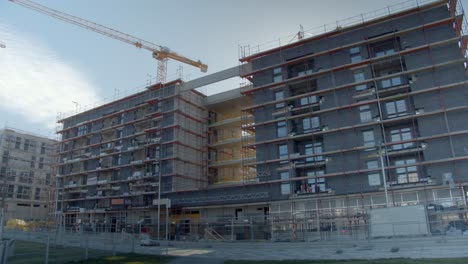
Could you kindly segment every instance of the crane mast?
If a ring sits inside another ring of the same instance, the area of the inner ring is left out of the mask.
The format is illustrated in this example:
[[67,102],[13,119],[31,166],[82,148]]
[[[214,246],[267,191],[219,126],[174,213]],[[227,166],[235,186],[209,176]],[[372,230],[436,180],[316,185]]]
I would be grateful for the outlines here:
[[58,19],[112,38],[132,45],[136,47],[148,50],[152,52],[152,55],[158,62],[157,70],[158,82],[165,83],[167,74],[167,60],[172,59],[198,68],[203,72],[207,72],[208,66],[199,60],[197,61],[187,58],[172,51],[168,48],[119,31],[99,24],[85,19],[81,18],[53,9],[47,7],[29,0],[8,0],[10,1],[36,11]]

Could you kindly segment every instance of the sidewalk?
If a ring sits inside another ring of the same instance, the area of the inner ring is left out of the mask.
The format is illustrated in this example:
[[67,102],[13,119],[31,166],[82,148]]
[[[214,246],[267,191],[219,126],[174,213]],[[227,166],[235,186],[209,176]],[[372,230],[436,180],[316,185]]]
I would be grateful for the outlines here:
[[277,243],[256,243],[252,242],[238,243],[210,243],[202,242],[198,245],[177,243],[165,250],[163,241],[162,253],[174,256],[193,256],[218,259],[251,260],[275,260],[298,259],[368,259],[391,258],[443,258],[468,257],[468,237],[430,237],[428,238],[400,239],[385,239],[373,240],[369,243],[366,241],[354,241],[338,242],[322,241],[306,243],[295,242]]

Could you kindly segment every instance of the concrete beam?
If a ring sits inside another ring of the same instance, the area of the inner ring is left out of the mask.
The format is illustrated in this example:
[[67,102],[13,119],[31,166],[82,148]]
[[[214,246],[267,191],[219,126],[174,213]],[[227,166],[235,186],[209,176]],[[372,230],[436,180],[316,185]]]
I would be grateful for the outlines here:
[[251,69],[251,64],[250,63],[237,66],[221,71],[186,82],[180,85],[180,92],[186,91],[202,87],[211,84],[232,78],[240,76],[240,72],[249,72],[249,69]]

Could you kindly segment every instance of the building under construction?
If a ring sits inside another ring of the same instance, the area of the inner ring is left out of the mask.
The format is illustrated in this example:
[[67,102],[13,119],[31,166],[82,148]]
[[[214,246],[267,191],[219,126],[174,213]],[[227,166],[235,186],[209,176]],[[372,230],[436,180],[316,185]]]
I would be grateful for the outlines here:
[[[455,0],[436,1],[410,1],[375,12],[321,27],[322,32],[286,45],[264,50],[241,47],[241,66],[185,83],[180,80],[152,86],[144,91],[82,113],[62,119],[62,123],[58,170],[59,203],[69,225],[81,221],[99,221],[111,224],[170,218],[171,232],[193,238],[305,240],[321,237],[326,233],[365,235],[368,229],[369,210],[381,207],[397,207],[420,204],[427,208],[430,220],[454,222],[466,220],[468,153],[468,106],[465,21],[460,4]],[[248,84],[224,93],[206,96],[193,89],[236,76],[242,77]],[[158,215],[156,206],[170,207],[169,216]],[[442,230],[431,226],[431,232]],[[440,214],[440,208],[445,208],[445,214]]]

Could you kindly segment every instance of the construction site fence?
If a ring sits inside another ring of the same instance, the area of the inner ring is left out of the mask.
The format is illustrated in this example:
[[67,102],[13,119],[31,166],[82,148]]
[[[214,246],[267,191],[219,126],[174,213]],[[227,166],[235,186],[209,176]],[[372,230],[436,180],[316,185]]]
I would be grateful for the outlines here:
[[[329,241],[386,239],[391,238],[399,238],[407,236],[400,230],[419,229],[421,236],[461,236],[468,237],[468,210],[438,213],[429,216],[425,221],[397,222],[383,222],[371,225],[368,219],[327,218],[319,219],[307,217],[298,217],[293,213],[289,217],[267,216],[248,216],[233,218],[211,218],[185,224],[177,224],[161,222],[159,233],[157,225],[150,224],[116,225],[99,225],[93,226],[84,224],[77,226],[37,226],[28,229],[18,228],[6,228],[3,235],[8,238],[28,241],[47,242],[74,247],[83,247],[96,248],[113,252],[133,252],[135,246],[141,245],[145,241],[187,241],[196,242],[209,241],[228,242],[237,241],[274,242],[311,242],[325,240]],[[393,231],[383,237],[373,235],[371,228],[378,229],[382,226]],[[99,243],[107,246],[93,247]]]
[[346,214],[344,210],[276,211],[266,215],[246,215],[234,217],[180,217],[176,219],[169,217],[161,217],[159,228],[156,219],[147,219],[135,224],[126,223],[124,218],[112,223],[98,222],[100,221],[75,223],[66,222],[63,218],[58,217],[53,221],[39,221],[25,225],[5,226],[5,234],[16,234],[53,233],[57,235],[78,238],[83,235],[92,235],[98,237],[102,237],[181,241],[261,241],[265,242],[276,241],[301,241],[308,242],[322,240],[363,240],[377,238],[378,234],[371,231],[381,227],[387,229],[386,237],[398,237],[405,236],[404,230],[420,230],[419,234],[427,236],[459,235],[463,236],[468,235],[468,208],[461,206],[444,207],[432,205],[426,207],[426,218],[416,221],[406,222],[402,221],[371,223],[371,209]]

